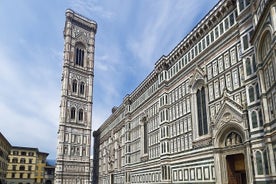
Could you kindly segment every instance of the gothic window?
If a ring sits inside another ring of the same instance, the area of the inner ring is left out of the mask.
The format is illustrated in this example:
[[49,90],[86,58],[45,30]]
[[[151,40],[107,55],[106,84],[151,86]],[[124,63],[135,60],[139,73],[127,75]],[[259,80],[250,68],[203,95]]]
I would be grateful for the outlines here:
[[83,95],[84,95],[84,92],[85,86],[84,82],[81,82],[80,87],[80,94]]
[[254,90],[253,86],[250,86],[248,90],[249,92],[249,101],[252,102],[256,99],[255,98]]
[[70,116],[72,120],[75,119],[75,112],[76,110],[73,106],[70,111]]
[[242,39],[243,49],[244,51],[248,49],[249,47],[249,39],[247,34],[243,36]]
[[263,168],[262,159],[262,155],[260,151],[256,151],[255,155],[256,159],[256,165],[257,175],[263,175]]
[[205,89],[203,86],[202,88],[197,90],[196,97],[197,101],[197,105],[198,113],[197,111],[198,123],[198,135],[201,136],[207,134],[208,132],[207,118],[206,109],[205,91]]
[[72,85],[72,92],[75,93],[77,92],[77,80],[73,80]]
[[78,115],[78,119],[79,121],[83,121],[83,111],[84,110],[80,109]]
[[84,49],[77,47],[75,51],[75,64],[79,66],[82,66],[83,68],[84,62]]
[[269,32],[267,32],[264,37],[263,40],[262,44],[260,45],[261,51],[260,49],[261,54],[260,52],[261,56],[261,60],[264,61],[267,55],[270,50],[271,44],[271,36]]
[[257,128],[258,126],[257,114],[256,111],[252,111],[251,116],[252,126],[253,128]]
[[259,87],[258,83],[254,83],[256,84],[252,84],[248,89],[249,101],[249,103],[255,102],[253,101],[259,100],[260,96],[259,91]]

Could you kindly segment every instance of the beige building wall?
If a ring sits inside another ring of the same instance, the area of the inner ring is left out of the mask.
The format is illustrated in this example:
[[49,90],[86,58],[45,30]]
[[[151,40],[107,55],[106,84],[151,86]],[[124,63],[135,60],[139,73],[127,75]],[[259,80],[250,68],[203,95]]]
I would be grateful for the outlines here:
[[[23,147],[13,146],[10,152],[9,159],[7,175],[7,183],[10,184],[14,183],[31,184],[35,183],[40,184],[44,183],[43,182],[43,174],[45,163],[46,157],[48,156],[48,153],[41,153],[37,148]],[[44,163],[42,163],[42,159],[43,161]]]

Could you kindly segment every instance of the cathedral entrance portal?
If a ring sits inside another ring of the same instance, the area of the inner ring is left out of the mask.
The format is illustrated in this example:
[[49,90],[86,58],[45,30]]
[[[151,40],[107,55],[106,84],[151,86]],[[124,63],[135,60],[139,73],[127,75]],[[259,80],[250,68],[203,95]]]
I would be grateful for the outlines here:
[[227,167],[228,183],[231,184],[246,184],[246,171],[245,166],[244,155],[242,154],[236,154],[234,155],[230,155],[226,156]]

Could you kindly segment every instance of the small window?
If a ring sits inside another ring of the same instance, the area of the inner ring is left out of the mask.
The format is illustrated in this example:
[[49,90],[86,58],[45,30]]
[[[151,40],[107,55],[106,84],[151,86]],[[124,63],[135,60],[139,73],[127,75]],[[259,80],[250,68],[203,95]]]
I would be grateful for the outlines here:
[[84,95],[84,90],[85,86],[84,82],[81,82],[80,87],[80,94],[83,95]]
[[25,163],[26,162],[24,158],[21,158],[20,161],[20,163]]
[[231,13],[229,17],[230,21],[230,26],[231,26],[235,23],[235,19],[234,14],[233,12],[232,15]]
[[249,90],[249,101],[252,102],[255,100],[255,95],[253,86],[250,86],[248,92]]
[[238,1],[239,3],[239,10],[240,12],[244,10],[250,3],[250,0],[240,0]]
[[75,119],[75,111],[76,111],[74,107],[72,107],[71,110],[71,115],[70,113],[71,117],[70,115],[71,119]]
[[246,72],[248,76],[252,74],[251,62],[249,58],[247,58],[246,61]]
[[77,92],[77,80],[73,80],[72,85],[72,92],[75,93]]
[[263,168],[262,159],[262,155],[260,151],[256,151],[255,155],[256,159],[256,163],[257,175],[263,175]]
[[242,38],[243,44],[243,49],[244,51],[248,49],[249,47],[249,41],[247,33],[246,36],[245,34]]
[[83,110],[81,108],[79,111],[79,121],[83,121]]
[[20,171],[24,171],[25,170],[25,166],[24,165],[20,165],[19,169]]
[[77,47],[75,53],[75,64],[79,66],[82,66],[83,68],[84,60],[84,50],[80,48]]
[[271,44],[271,36],[269,32],[267,32],[264,37],[261,46],[260,44],[261,51],[260,49],[261,54],[261,58],[263,62],[264,61],[266,57],[270,50]]
[[253,128],[257,128],[258,126],[257,114],[256,111],[252,111],[251,116],[252,126]]

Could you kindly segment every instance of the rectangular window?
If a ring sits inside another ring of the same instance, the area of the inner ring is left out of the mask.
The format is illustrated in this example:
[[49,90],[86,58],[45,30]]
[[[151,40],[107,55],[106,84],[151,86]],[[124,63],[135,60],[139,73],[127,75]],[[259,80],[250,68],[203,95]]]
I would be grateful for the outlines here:
[[229,21],[228,16],[224,21],[225,30],[228,30],[229,26]]
[[203,38],[202,41],[202,50],[204,50],[206,46],[205,43],[205,38]]
[[247,34],[242,37],[243,49],[244,51],[248,49],[249,47],[248,37]]
[[217,26],[215,29],[215,38],[216,40],[219,36],[219,30]]
[[200,53],[202,49],[201,46],[201,42],[199,42],[198,45],[198,52]]
[[214,41],[214,32],[212,30],[210,33],[211,43]]
[[222,24],[221,22],[219,26],[220,28],[220,34],[221,36],[224,32],[223,22]]
[[232,15],[231,13],[229,17],[230,21],[230,26],[231,26],[235,23],[235,19],[234,14],[233,12]]
[[206,40],[207,48],[209,46],[210,42],[210,40],[209,35],[206,36]]

